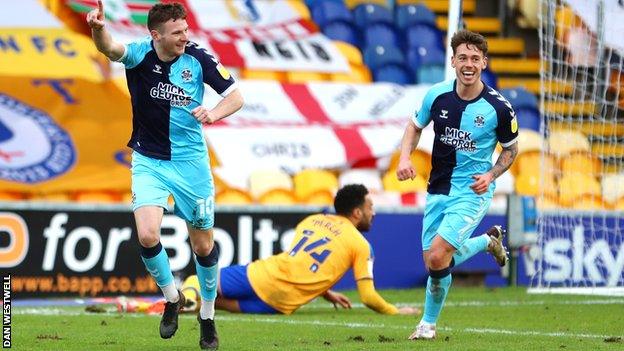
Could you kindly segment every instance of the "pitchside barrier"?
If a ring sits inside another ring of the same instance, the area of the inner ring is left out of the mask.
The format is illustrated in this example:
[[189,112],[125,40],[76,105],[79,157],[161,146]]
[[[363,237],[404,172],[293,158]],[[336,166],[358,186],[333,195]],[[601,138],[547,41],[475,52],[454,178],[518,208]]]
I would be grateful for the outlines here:
[[[90,296],[132,294],[158,294],[158,288],[147,274],[139,256],[139,249],[131,209],[125,206],[48,205],[28,203],[5,203],[0,205],[0,268],[4,274],[11,274],[14,297],[69,296]],[[316,207],[294,207],[282,208],[259,206],[218,208],[216,214],[215,239],[220,248],[219,266],[242,264],[283,251],[291,242],[296,224],[306,216],[324,210]],[[422,262],[421,246],[422,209],[388,209],[378,208],[371,231],[364,234],[371,244],[375,255],[374,275],[376,288],[405,288],[425,286],[427,275]],[[195,267],[184,221],[171,214],[165,214],[162,225],[162,244],[169,254],[172,269],[180,280],[195,272]],[[492,286],[504,285],[507,281],[491,257],[482,252],[453,271],[456,276],[477,274],[484,278],[486,284]],[[489,213],[475,231],[480,234],[493,225],[507,223],[505,213]],[[352,272],[348,272],[337,285],[337,289],[355,289]]]

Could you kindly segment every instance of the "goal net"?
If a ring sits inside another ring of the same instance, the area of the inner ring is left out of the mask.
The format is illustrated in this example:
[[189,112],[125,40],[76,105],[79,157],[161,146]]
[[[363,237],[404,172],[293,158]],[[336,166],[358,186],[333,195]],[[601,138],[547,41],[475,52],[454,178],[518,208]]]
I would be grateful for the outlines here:
[[624,171],[622,163],[624,152],[624,74],[623,70],[624,38],[624,0],[540,0],[540,21],[539,32],[541,64],[541,133],[544,138],[541,156],[538,203],[538,244],[532,249],[535,269],[529,292],[580,293],[614,295],[624,295]]

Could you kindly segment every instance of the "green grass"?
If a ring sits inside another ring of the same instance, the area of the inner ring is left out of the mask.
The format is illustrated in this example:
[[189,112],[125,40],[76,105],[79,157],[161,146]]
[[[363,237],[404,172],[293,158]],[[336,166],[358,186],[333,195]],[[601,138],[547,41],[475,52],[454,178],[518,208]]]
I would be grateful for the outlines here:
[[[431,341],[406,341],[420,316],[384,316],[360,306],[350,310],[335,310],[324,301],[316,301],[290,316],[241,315],[217,311],[217,324],[222,350],[462,350],[624,350],[624,299],[592,296],[546,295],[528,295],[523,288],[488,289],[484,288],[453,288],[438,323],[438,339]],[[159,317],[137,314],[85,313],[83,308],[72,307],[37,310],[13,308],[13,348],[21,350],[198,350],[198,326],[194,315],[185,315],[181,317],[179,330],[171,340],[159,339],[158,329]],[[422,306],[424,291],[420,289],[408,290],[386,290],[380,292],[387,300],[404,304]],[[355,292],[347,292],[354,302],[359,301]]]

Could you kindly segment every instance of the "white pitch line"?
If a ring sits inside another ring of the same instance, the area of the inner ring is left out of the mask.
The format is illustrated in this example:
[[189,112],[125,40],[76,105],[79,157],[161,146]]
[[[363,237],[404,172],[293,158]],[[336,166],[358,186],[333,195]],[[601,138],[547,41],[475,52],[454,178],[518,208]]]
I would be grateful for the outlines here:
[[[339,327],[383,330],[381,329],[413,330],[414,326],[402,326],[368,323],[336,322],[332,322],[317,320],[311,320],[289,319],[285,316],[265,317],[261,317],[257,315],[248,315],[245,317],[230,315],[217,315],[217,321],[277,324],[300,325],[308,325],[330,327]],[[624,338],[624,336],[599,334],[577,333],[532,331],[528,330],[516,330],[485,328],[462,328],[438,327],[438,330],[448,332],[491,334],[513,335],[526,336],[538,336],[560,338],[588,338],[595,339],[615,337]],[[33,308],[21,309],[13,309],[14,314],[27,315],[31,314],[42,315],[52,315],[75,316],[81,315],[102,316],[114,316],[119,314],[115,312],[98,314],[88,313],[82,311],[73,311],[69,312],[58,308]],[[181,318],[196,319],[196,315],[186,314],[182,314]],[[146,314],[125,314],[124,317],[142,317]],[[149,316],[161,318],[159,315],[147,315]]]
[[[612,305],[610,304],[620,305],[624,304],[624,299],[602,299],[598,300],[585,300],[541,301],[478,301],[446,302],[444,307],[485,307],[489,306],[498,307],[535,306],[552,305]],[[304,306],[303,308],[308,309],[331,308],[331,305],[326,305],[321,302]],[[405,302],[399,302],[394,304],[399,307],[408,306],[423,306],[422,302],[415,303]],[[358,303],[352,303],[352,308],[365,308],[364,304]]]

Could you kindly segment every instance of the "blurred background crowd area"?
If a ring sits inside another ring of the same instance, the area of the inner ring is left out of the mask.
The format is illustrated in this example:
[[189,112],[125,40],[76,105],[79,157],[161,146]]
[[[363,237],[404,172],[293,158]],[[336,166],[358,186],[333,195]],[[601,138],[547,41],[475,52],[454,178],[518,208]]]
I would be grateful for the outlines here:
[[[449,0],[291,0],[275,1],[185,0],[192,39],[216,55],[239,81],[247,106],[220,125],[205,128],[215,180],[217,204],[330,205],[336,190],[346,183],[363,183],[371,190],[380,206],[423,206],[431,163],[432,130],[429,126],[412,158],[419,175],[412,181],[398,182],[395,175],[401,133],[430,85],[444,80]],[[0,67],[0,94],[19,100],[22,105],[49,116],[67,135],[74,152],[54,154],[56,144],[36,143],[37,135],[19,137],[16,125],[0,117],[0,200],[97,203],[131,203],[129,150],[123,148],[131,132],[131,113],[122,65],[111,63],[95,50],[83,16],[97,4],[91,0],[28,0],[14,6],[15,11],[0,17],[0,56],[8,57]],[[556,208],[624,210],[624,177],[621,169],[623,128],[615,118],[599,124],[587,122],[600,106],[574,94],[575,77],[540,83],[540,72],[545,66],[539,59],[538,0],[463,0],[463,11],[465,28],[484,34],[489,42],[489,63],[481,78],[513,104],[520,127],[520,153],[510,172],[498,179],[493,206],[505,209],[507,194],[539,196],[538,207]],[[596,56],[581,43],[591,43],[592,33],[572,10],[563,6],[556,12],[556,43],[569,65],[589,65]],[[145,35],[146,12],[157,0],[106,0],[107,17],[113,37],[125,43]],[[614,117],[624,112],[624,94],[620,95],[621,71],[613,72],[607,92],[615,96]],[[27,152],[33,165],[57,156],[60,166],[44,165],[41,171],[18,159]],[[218,100],[218,96],[206,94],[207,105]],[[544,122],[543,114],[561,117]],[[30,16],[18,11],[33,11]]]

